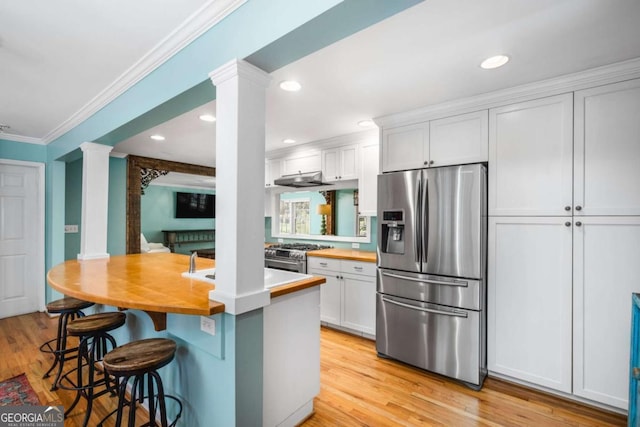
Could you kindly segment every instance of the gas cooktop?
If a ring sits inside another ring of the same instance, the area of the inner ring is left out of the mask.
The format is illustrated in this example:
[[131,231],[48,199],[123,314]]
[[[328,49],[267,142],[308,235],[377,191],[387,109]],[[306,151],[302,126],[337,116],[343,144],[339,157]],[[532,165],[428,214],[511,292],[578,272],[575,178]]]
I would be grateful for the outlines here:
[[281,249],[292,250],[307,251],[332,248],[331,246],[325,245],[312,244],[304,243],[284,243],[280,244],[275,244],[270,246],[269,249]]

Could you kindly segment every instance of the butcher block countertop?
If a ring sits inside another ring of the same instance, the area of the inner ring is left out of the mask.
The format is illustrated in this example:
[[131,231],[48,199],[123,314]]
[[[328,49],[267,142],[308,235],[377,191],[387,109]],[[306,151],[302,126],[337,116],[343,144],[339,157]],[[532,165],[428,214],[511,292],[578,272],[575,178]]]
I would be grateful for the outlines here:
[[372,251],[364,251],[353,249],[348,249],[332,248],[330,249],[324,249],[307,252],[307,256],[331,258],[351,260],[366,262],[376,263],[376,252]]
[[[190,256],[172,253],[154,253],[113,256],[107,259],[87,260],[69,260],[52,268],[47,275],[47,280],[50,286],[65,295],[93,302],[117,307],[123,309],[135,309],[145,311],[152,319],[157,330],[164,330],[166,326],[166,313],[208,316],[226,311],[224,304],[209,299],[209,291],[215,289],[215,285],[198,280],[183,277],[182,273],[188,270]],[[318,285],[324,282],[324,278],[318,277],[282,285],[271,289],[272,298]],[[215,260],[199,258],[196,261],[196,270],[215,267]]]

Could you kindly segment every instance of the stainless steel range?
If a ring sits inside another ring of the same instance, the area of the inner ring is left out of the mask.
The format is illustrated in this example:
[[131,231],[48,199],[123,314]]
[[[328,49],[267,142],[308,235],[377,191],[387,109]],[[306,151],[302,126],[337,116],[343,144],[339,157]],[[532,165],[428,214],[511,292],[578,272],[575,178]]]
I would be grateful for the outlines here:
[[265,267],[301,273],[307,273],[307,256],[306,252],[314,250],[325,249],[331,248],[331,246],[313,244],[299,243],[286,243],[282,244],[275,244],[265,249]]

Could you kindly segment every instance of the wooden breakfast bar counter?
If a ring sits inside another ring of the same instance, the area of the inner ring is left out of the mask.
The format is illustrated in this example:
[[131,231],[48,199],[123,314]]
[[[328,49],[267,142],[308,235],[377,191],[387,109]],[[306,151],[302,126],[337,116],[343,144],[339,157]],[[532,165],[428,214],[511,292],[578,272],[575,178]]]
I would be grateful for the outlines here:
[[[125,309],[137,309],[146,312],[151,318],[157,331],[164,330],[166,326],[166,313],[208,316],[225,312],[225,305],[209,299],[209,291],[214,290],[216,285],[181,276],[189,267],[189,256],[172,253],[157,253],[155,254],[137,254],[114,256],[107,259],[87,260],[69,260],[52,268],[47,275],[47,281],[51,287],[68,296]],[[312,278],[272,288],[270,293],[273,298],[315,286],[324,282],[324,278]],[[215,268],[215,260],[199,258],[195,261],[197,269]]]
[[[152,318],[156,330],[160,331],[166,329],[166,313],[198,315],[208,316],[224,312],[224,304],[209,299],[209,293],[215,286],[204,282],[182,277],[181,273],[189,269],[189,256],[170,253],[157,254],[138,254],[114,256],[107,259],[87,260],[69,260],[52,268],[47,275],[47,280],[50,286],[65,295],[93,302],[122,308],[143,310]],[[197,259],[197,268],[212,268],[216,262],[208,259]]]

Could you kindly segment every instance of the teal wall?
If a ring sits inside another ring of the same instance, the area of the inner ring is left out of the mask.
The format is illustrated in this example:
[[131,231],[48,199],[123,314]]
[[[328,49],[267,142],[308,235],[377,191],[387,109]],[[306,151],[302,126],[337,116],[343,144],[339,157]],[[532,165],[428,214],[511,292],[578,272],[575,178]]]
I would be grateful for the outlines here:
[[[216,194],[214,190],[199,189],[151,185],[145,189],[145,193],[141,198],[141,230],[148,242],[157,242],[161,243],[165,240],[162,230],[215,229],[215,219],[201,218],[175,218],[175,214],[176,192]],[[207,242],[202,243],[181,245],[175,247],[175,252],[189,254],[191,249],[210,248],[215,247],[215,243]]]
[[45,145],[24,143],[17,142],[0,139],[0,159],[5,159],[38,162],[46,162],[47,158],[47,148]]
[[107,252],[111,255],[121,255],[126,254],[126,212],[127,190],[126,178],[127,178],[127,159],[110,157],[109,166],[109,184],[108,207],[108,227]]
[[342,190],[336,190],[336,234],[340,236],[356,236],[356,220],[357,208],[354,204],[354,190],[348,189],[344,189]]
[[64,233],[65,243],[65,260],[76,259],[80,252],[81,238],[81,214],[82,192],[82,172],[83,168],[82,159],[66,163],[65,184],[65,224],[72,225],[78,225],[78,233]]
[[[299,239],[286,238],[282,240],[287,243],[310,243],[324,245],[329,245],[336,248],[352,249],[352,245],[351,242],[346,242],[329,240]],[[377,233],[377,217],[371,217],[370,225],[371,229],[371,241],[368,243],[359,243],[359,250],[368,251],[376,251]],[[265,217],[265,242],[275,243],[279,242],[277,238],[272,237],[271,229],[272,219],[271,217]]]

